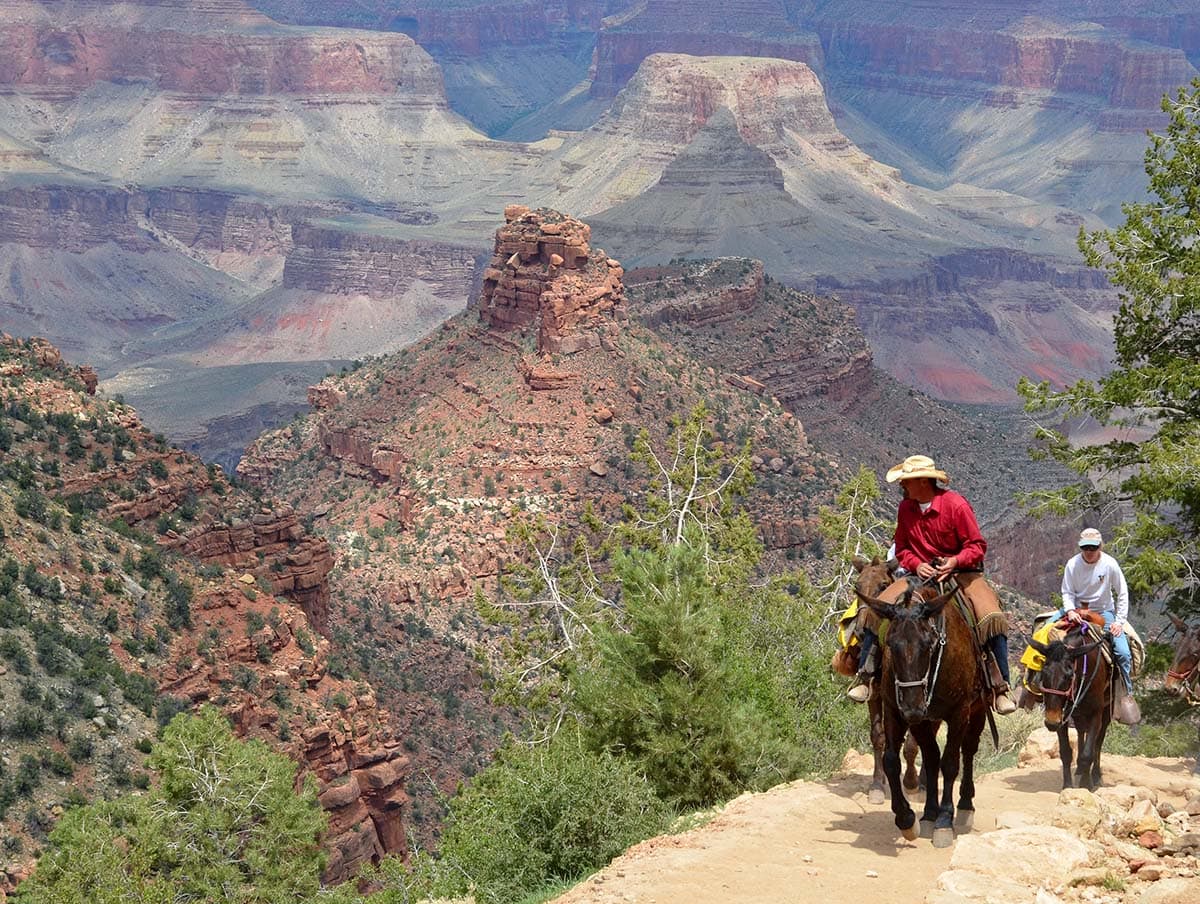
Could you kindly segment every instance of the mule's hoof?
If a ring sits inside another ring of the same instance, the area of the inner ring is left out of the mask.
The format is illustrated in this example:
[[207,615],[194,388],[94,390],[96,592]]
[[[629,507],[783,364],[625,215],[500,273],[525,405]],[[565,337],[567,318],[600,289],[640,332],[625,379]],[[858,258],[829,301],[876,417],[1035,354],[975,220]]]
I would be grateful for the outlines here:
[[932,843],[935,848],[945,848],[950,846],[954,843],[955,835],[953,828],[939,828],[934,830],[932,838]]
[[935,825],[935,821],[922,819],[919,824],[920,828],[919,833],[921,838],[930,838],[934,837]]
[[879,788],[871,788],[868,793],[868,803],[876,805],[881,804],[885,802],[885,794],[883,790]]
[[918,832],[916,826],[911,826],[901,830],[901,834],[906,840],[913,841],[918,838]]
[[954,828],[957,833],[965,833],[970,832],[973,828],[974,810],[959,810],[956,814],[954,824]]

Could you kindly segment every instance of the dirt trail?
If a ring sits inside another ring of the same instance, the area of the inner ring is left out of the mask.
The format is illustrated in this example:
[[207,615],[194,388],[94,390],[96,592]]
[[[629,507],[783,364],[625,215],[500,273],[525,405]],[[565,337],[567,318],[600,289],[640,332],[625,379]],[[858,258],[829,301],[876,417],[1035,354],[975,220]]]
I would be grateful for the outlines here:
[[[903,841],[894,827],[890,804],[872,805],[867,802],[870,760],[855,760],[853,773],[825,784],[798,782],[734,800],[711,822],[684,835],[653,838],[633,848],[602,871],[556,900],[553,904],[628,904],[730,904],[734,902],[818,902],[822,904],[871,904],[877,895],[918,904],[936,887],[938,876],[948,867],[955,848],[934,849],[929,840]],[[1057,761],[1041,760],[1034,765],[984,775],[977,780],[975,833],[1000,827],[1049,822],[1062,785]],[[1152,760],[1105,756],[1105,785],[1130,784],[1152,788],[1166,796],[1182,795],[1184,789],[1200,787],[1187,761],[1169,758]]]

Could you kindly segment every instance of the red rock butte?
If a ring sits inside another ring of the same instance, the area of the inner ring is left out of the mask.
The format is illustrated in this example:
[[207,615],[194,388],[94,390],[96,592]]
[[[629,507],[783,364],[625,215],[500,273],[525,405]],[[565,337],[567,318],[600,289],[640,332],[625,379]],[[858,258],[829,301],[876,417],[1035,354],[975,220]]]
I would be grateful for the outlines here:
[[626,316],[622,266],[599,250],[590,249],[590,227],[578,220],[549,209],[532,210],[520,205],[511,205],[505,209],[506,224],[496,231],[495,250],[491,263],[485,271],[480,303],[480,318],[492,331],[536,332],[538,352],[546,354],[571,354],[602,345],[604,337],[616,332]]

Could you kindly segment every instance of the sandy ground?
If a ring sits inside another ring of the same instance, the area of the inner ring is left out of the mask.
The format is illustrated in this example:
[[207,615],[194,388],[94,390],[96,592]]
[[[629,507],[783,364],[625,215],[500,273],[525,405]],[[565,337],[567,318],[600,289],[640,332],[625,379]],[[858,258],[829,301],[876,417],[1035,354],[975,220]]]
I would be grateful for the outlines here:
[[[555,904],[634,902],[641,904],[727,904],[731,902],[849,904],[872,904],[875,895],[917,904],[934,888],[939,874],[948,867],[954,848],[934,849],[929,840],[904,841],[895,828],[889,802],[874,806],[866,801],[870,761],[857,760],[854,773],[826,784],[798,782],[734,800],[711,822],[686,834],[653,838],[635,847],[598,874],[556,900]],[[1041,761],[1035,765],[992,773],[977,779],[975,832],[985,832],[1002,826],[1048,821],[1062,785],[1058,761]],[[1105,756],[1105,785],[1130,784],[1147,786],[1170,798],[1200,784],[1187,761],[1170,758],[1152,760]]]

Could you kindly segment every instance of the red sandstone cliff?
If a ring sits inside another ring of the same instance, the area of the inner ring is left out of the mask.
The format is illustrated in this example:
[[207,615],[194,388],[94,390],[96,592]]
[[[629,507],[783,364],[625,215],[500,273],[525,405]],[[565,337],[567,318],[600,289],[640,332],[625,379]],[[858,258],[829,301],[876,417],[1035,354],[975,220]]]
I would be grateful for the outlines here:
[[596,347],[615,333],[618,321],[624,314],[623,270],[618,262],[590,249],[590,226],[550,210],[531,211],[523,206],[511,206],[505,210],[506,225],[497,231],[493,259],[485,273],[479,313],[483,322],[496,331],[531,330],[537,334],[537,351],[542,354],[572,353]]
[[[770,56],[806,62],[826,79],[846,87],[891,88],[920,96],[976,96],[1002,105],[1015,103],[1006,91],[1049,92],[1048,106],[1096,103],[1118,109],[1156,110],[1161,96],[1194,78],[1197,69],[1187,60],[1200,46],[1200,15],[1184,1],[1161,8],[1108,0],[1079,4],[1053,0],[982,3],[946,0],[881,4],[859,0],[839,0],[818,4],[789,4],[775,0],[747,0],[740,2],[649,0],[604,21],[598,40],[593,94],[612,97],[650,54],[661,52]],[[1126,117],[1109,117],[1109,125],[1142,128]]]
[[[143,676],[163,697],[191,703],[214,702],[230,716],[240,734],[259,738],[286,752],[317,779],[321,802],[330,815],[328,881],[345,881],[361,864],[391,852],[405,854],[408,764],[393,717],[377,704],[375,693],[364,681],[350,681],[329,664],[334,649],[325,637],[332,551],[327,541],[308,534],[291,508],[258,501],[226,482],[222,474],[150,434],[127,406],[95,398],[95,372],[66,364],[57,349],[43,340],[20,341],[0,333],[0,394],[53,425],[31,431],[28,416],[6,419],[13,459],[41,461],[34,485],[56,510],[61,506],[81,513],[70,529],[50,518],[38,523],[15,519],[11,503],[0,508],[5,518],[5,555],[35,563],[42,578],[54,580],[73,601],[55,616],[85,637],[96,633],[96,603],[102,600],[114,619],[100,633],[111,637],[112,655],[124,670]],[[190,599],[185,620],[164,618],[160,577],[168,571]],[[90,563],[102,548],[101,569],[108,579],[100,596]],[[156,625],[158,642],[143,649],[129,643]],[[52,563],[38,552],[49,541],[61,552]],[[117,731],[105,743],[133,743]],[[90,788],[91,776],[77,773],[75,780]],[[0,497],[11,490],[12,483],[0,481]],[[67,428],[67,448],[58,437]]]
[[544,43],[572,32],[596,32],[603,16],[627,5],[623,0],[504,0],[485,2],[444,4],[427,0],[389,0],[372,9],[350,8],[307,0],[261,0],[256,5],[282,22],[341,26],[354,25],[407,34],[423,46],[468,57],[498,46],[520,46]]
[[1181,50],[1129,41],[1116,31],[1004,12],[999,8],[978,15],[975,5],[947,3],[941,11],[904,3],[887,6],[842,0],[823,7],[811,23],[820,35],[829,69],[838,73],[838,81],[919,94],[977,94],[999,104],[1010,103],[1003,90],[1051,93],[1059,104],[1098,102],[1109,107],[1155,110],[1164,94],[1189,80],[1197,73]]
[[[381,686],[381,698],[401,718],[405,734],[430,740],[411,754],[416,769],[428,774],[444,792],[484,760],[511,717],[483,695],[474,656],[490,660],[504,641],[505,629],[482,621],[472,602],[475,593],[494,594],[501,570],[530,553],[519,539],[518,523],[533,512],[573,530],[587,504],[609,517],[644,490],[646,475],[628,460],[635,433],[645,426],[658,446],[667,443],[668,423],[702,399],[720,416],[724,442],[743,434],[756,442],[762,485],[752,503],[764,540],[779,549],[812,541],[815,504],[799,488],[808,479],[823,485],[825,465],[809,448],[802,426],[763,387],[732,380],[662,342],[627,317],[622,267],[591,243],[588,225],[553,211],[511,206],[496,234],[495,251],[480,291],[478,309],[469,309],[403,352],[365,362],[360,369],[310,389],[310,417],[259,439],[239,464],[239,473],[272,489],[308,515],[337,548],[343,605],[331,609],[331,635],[350,638],[351,654]],[[414,788],[414,813],[429,813],[429,793]]]
[[80,4],[76,16],[62,17],[57,4],[9,1],[0,7],[0,85],[49,93],[78,92],[101,82],[144,82],[160,90],[202,95],[333,94],[390,94],[399,90],[435,96],[442,94],[440,72],[408,36],[398,33],[309,31],[282,28],[236,1],[172,9],[172,4],[128,3],[115,10],[110,4]]

